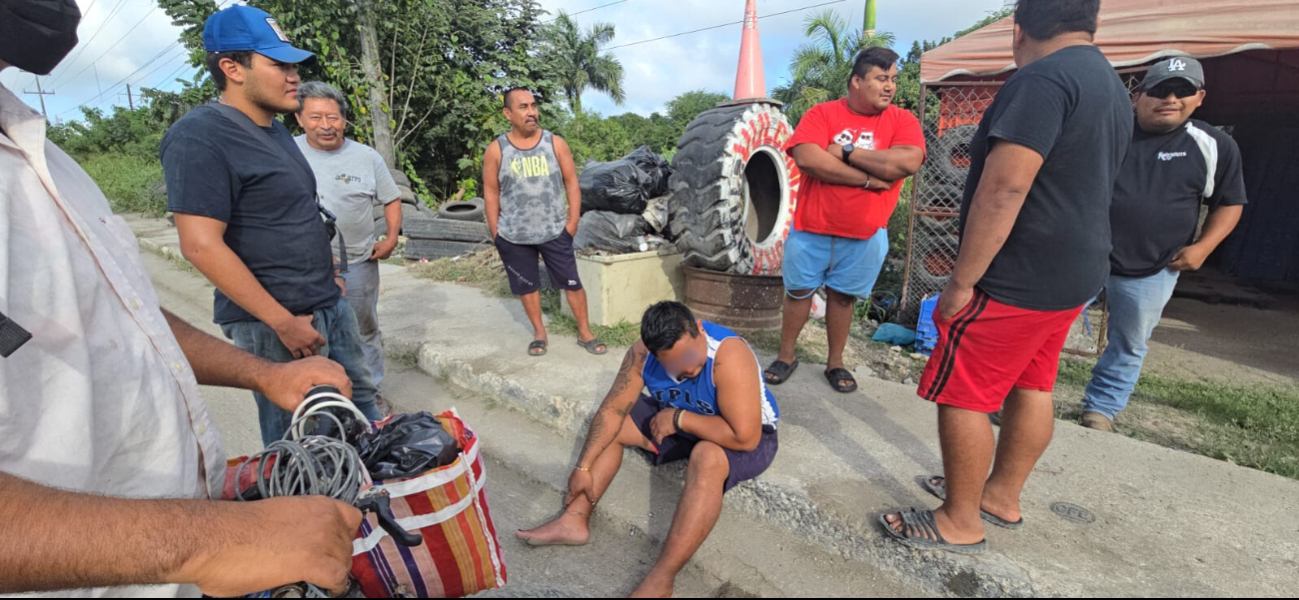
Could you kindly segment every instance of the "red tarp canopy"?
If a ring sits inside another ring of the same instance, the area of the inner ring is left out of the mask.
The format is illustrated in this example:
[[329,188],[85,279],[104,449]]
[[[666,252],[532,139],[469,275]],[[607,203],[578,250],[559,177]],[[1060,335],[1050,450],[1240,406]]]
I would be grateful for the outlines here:
[[[1167,55],[1187,55],[1198,58],[1208,58],[1255,50],[1299,50],[1299,0],[1103,0],[1096,44],[1116,68],[1143,65]],[[1014,70],[1011,48],[1013,18],[1008,18],[978,30],[924,54],[921,63],[921,83],[932,84],[955,78],[988,77]]]

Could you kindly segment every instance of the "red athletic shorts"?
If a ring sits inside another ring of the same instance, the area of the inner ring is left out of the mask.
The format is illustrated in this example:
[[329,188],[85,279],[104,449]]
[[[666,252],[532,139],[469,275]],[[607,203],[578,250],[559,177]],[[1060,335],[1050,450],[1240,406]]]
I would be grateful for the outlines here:
[[991,413],[1000,410],[1012,387],[1051,392],[1057,379],[1059,358],[1072,326],[1083,307],[1061,311],[1033,311],[1002,304],[976,288],[973,300],[951,320],[944,319],[935,312],[934,321],[939,333],[938,343],[924,371],[917,393],[926,400],[978,412]]

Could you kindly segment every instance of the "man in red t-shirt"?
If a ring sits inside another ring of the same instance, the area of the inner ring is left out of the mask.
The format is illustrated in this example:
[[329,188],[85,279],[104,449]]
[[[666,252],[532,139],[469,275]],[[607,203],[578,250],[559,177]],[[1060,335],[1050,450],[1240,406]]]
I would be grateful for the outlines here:
[[891,104],[896,91],[898,54],[886,48],[869,48],[856,55],[847,97],[815,106],[803,116],[786,147],[803,174],[794,226],[786,240],[783,268],[785,291],[781,351],[763,375],[768,384],[784,383],[799,364],[795,358],[795,343],[810,314],[813,293],[825,286],[829,299],[826,318],[829,342],[826,378],[836,391],[847,393],[858,389],[852,374],[844,368],[843,355],[856,301],[870,294],[889,250],[887,225],[900,195],[903,179],[917,173],[925,157],[924,140],[919,121],[911,113]]

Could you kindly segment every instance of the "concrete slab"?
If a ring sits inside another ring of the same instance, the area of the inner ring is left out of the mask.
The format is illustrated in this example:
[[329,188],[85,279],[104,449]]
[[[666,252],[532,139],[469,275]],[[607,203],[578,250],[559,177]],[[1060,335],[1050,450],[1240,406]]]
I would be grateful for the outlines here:
[[[727,515],[737,512],[784,529],[795,539],[825,547],[934,594],[968,596],[1291,596],[1299,580],[1299,482],[1118,436],[1094,432],[1063,422],[1024,494],[1026,528],[1016,533],[989,528],[990,554],[977,558],[907,550],[883,538],[874,520],[879,513],[894,507],[938,505],[915,483],[918,477],[941,472],[933,407],[915,397],[912,387],[876,380],[863,380],[860,393],[844,396],[828,390],[817,365],[804,365],[787,384],[776,389],[783,413],[780,456],[766,475],[729,493]],[[422,370],[478,393],[569,436],[574,445],[615,374],[622,356],[592,357],[569,340],[553,336],[550,353],[539,360],[525,355],[530,336],[520,304],[487,296],[472,288],[417,279],[405,271],[387,270],[384,275],[380,312],[389,353],[415,357]],[[1051,508],[1058,503],[1077,505],[1095,517],[1089,525],[1067,521]],[[139,225],[144,247],[167,247],[167,231]]]

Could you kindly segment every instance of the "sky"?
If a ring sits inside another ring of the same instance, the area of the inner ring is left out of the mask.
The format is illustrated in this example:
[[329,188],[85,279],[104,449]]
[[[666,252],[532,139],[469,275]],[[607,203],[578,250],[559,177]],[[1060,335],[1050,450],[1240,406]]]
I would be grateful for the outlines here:
[[[618,34],[608,50],[623,63],[626,101],[619,107],[604,94],[588,91],[583,97],[583,107],[607,115],[635,112],[645,115],[663,110],[667,101],[682,93],[699,89],[730,94],[734,86],[741,31],[740,24],[617,48],[624,45],[742,20],[745,0],[541,0],[541,6],[553,14],[566,9],[583,28],[597,22],[613,23]],[[136,93],[143,87],[178,90],[177,77],[188,77],[196,71],[185,62],[185,52],[176,42],[179,30],[153,0],[77,0],[84,16],[79,28],[79,45],[49,76],[40,78],[47,110],[52,121],[79,118],[82,104],[107,110],[114,105],[127,106],[126,84]],[[829,9],[838,12],[851,26],[861,25],[865,0],[757,0],[766,85],[769,90],[788,81],[788,63],[797,48],[805,42],[803,31],[807,16]],[[904,55],[914,40],[938,39],[965,28],[1005,4],[1005,0],[878,0],[877,30],[892,32],[898,40],[895,49]],[[0,74],[0,82],[39,111],[40,105],[36,92],[35,76],[10,68]]]

